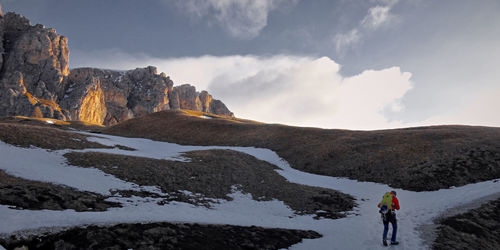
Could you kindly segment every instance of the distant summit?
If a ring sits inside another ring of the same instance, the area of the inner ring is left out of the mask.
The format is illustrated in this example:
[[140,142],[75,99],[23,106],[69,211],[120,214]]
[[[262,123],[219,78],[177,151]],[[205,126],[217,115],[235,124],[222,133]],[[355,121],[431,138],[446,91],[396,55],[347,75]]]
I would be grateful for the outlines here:
[[112,125],[131,118],[158,111],[174,109],[186,109],[233,117],[235,115],[220,101],[215,99],[206,91],[197,92],[194,86],[184,85],[173,87],[174,83],[164,73],[158,74],[156,67],[151,66],[127,71],[117,71],[92,68],[80,68],[69,70],[68,66],[69,54],[67,43],[67,38],[56,33],[54,29],[46,28],[40,24],[32,26],[28,19],[18,14],[10,12],[2,16],[0,7],[0,51],[2,55],[0,59],[0,116],[12,116],[17,115],[60,119],[65,120],[77,120],[106,125]]

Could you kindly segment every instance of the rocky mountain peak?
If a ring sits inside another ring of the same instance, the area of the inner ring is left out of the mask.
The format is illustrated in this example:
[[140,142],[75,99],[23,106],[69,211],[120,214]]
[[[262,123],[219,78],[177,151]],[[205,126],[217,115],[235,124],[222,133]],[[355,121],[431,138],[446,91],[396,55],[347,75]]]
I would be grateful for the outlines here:
[[229,116],[234,116],[221,101],[215,100],[205,91],[198,93],[193,85],[182,85],[174,88],[172,80],[163,72],[159,74],[156,67],[152,66],[130,70],[125,72],[92,68],[80,68],[69,70],[69,54],[67,38],[56,33],[55,29],[47,28],[40,24],[31,25],[28,19],[18,14],[10,12],[0,17],[0,51],[3,55],[0,59],[0,116],[10,116],[15,115],[32,116],[70,120],[78,120],[107,125],[112,125],[131,118],[154,112],[171,109],[189,109]]

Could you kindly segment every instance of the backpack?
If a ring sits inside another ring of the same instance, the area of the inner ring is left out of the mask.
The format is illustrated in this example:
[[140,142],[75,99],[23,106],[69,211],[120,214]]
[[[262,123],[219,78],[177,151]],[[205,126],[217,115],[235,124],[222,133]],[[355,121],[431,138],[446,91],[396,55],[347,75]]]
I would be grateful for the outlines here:
[[380,203],[380,208],[379,212],[381,215],[382,219],[384,222],[384,224],[386,220],[387,222],[387,218],[390,214],[390,212],[392,208],[392,201],[393,197],[391,193],[389,192],[388,192],[384,194],[381,202]]
[[390,192],[386,192],[383,196],[381,203],[380,201],[381,207],[386,206],[387,211],[392,209],[392,204],[393,196]]

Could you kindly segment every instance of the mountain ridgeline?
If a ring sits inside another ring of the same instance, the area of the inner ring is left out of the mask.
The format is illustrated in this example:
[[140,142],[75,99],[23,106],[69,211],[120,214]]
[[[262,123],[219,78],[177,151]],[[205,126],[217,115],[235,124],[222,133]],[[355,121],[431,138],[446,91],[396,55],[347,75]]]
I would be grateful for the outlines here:
[[39,24],[32,26],[27,18],[10,12],[0,16],[0,51],[2,55],[0,59],[0,116],[28,116],[42,118],[53,118],[63,120],[78,120],[97,124],[110,125],[116,124],[128,119],[163,110],[178,109],[186,109],[233,117],[233,113],[220,101],[215,99],[206,91],[197,92],[194,86],[186,84],[174,87],[173,81],[164,73],[158,74],[157,69],[152,66],[126,71],[119,71],[90,68],[78,68],[70,70],[68,66],[69,54],[67,38],[56,33],[55,29],[47,28]]

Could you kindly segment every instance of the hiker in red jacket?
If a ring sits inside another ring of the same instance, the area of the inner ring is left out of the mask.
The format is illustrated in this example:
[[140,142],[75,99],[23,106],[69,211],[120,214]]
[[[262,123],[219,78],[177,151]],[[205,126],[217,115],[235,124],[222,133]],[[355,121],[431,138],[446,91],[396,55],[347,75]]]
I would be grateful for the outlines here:
[[384,226],[383,237],[383,245],[387,247],[387,238],[388,228],[389,221],[392,225],[392,229],[391,245],[396,245],[400,243],[396,241],[397,227],[397,222],[395,210],[399,210],[400,208],[398,199],[396,197],[396,191],[391,191],[390,194],[392,196],[392,200],[393,201],[389,200],[391,204],[387,204],[387,192],[384,196],[382,201],[378,205],[379,208],[381,208],[380,212],[382,216]]

